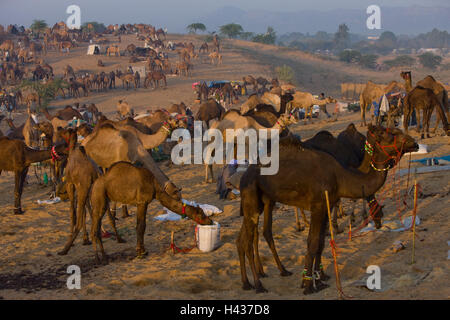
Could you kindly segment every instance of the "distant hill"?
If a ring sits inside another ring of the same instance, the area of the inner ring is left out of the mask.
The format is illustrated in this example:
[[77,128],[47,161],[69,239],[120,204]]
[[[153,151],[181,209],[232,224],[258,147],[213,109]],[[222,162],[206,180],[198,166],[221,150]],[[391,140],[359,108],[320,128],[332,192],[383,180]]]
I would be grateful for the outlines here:
[[339,24],[346,23],[352,33],[377,35],[384,31],[388,30],[398,34],[417,34],[430,31],[434,28],[450,31],[450,7],[424,7],[420,6],[402,7],[381,7],[381,30],[368,30],[366,26],[367,15],[364,9],[337,9],[328,11],[308,10],[296,12],[274,12],[258,9],[247,11],[231,6],[226,6],[206,16],[196,19],[206,25],[209,31],[218,30],[219,26],[233,22],[241,24],[245,31],[260,32],[265,32],[268,25],[273,26],[278,34],[294,32],[313,33],[320,31],[335,32]]

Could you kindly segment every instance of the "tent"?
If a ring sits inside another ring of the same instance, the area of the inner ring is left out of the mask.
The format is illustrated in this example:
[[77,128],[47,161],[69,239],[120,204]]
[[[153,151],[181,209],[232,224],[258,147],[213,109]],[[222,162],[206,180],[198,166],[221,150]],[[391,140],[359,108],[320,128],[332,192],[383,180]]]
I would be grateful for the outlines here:
[[93,44],[95,45],[89,45],[87,52],[87,56],[88,55],[100,54],[100,47],[101,46]]

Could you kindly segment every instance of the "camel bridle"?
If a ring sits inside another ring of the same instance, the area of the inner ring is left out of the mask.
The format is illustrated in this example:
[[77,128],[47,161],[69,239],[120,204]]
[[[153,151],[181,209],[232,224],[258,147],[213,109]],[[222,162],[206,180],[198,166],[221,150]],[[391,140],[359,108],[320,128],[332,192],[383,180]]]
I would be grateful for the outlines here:
[[[370,131],[367,132],[373,137],[374,137],[376,146],[380,148],[387,157],[384,161],[379,162],[375,161],[373,156],[374,148],[366,138],[365,145],[365,150],[371,157],[370,165],[374,170],[379,171],[386,171],[391,169],[399,162],[403,152],[404,144],[407,142],[403,139],[400,150],[397,147],[397,135],[394,135],[394,140],[393,144],[385,145],[381,145],[376,139],[375,135]],[[383,164],[393,159],[395,164],[391,165],[390,164],[384,168],[377,168],[376,165],[377,164],[385,165]],[[392,155],[386,151],[389,147],[390,148],[394,149],[396,154]],[[385,132],[389,133],[389,129],[387,127]]]

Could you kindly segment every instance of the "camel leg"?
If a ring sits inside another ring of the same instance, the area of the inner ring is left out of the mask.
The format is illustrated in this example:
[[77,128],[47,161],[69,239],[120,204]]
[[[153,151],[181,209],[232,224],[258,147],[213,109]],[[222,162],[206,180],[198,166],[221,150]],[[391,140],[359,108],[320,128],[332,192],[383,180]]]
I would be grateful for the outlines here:
[[324,206],[320,204],[315,206],[311,211],[311,224],[309,229],[309,233],[307,241],[307,253],[305,257],[305,264],[302,285],[304,295],[315,292],[312,276],[313,276],[313,267],[314,261],[319,253],[320,245],[320,239],[323,227],[323,224],[326,224],[326,212]]
[[[92,242],[94,248],[95,256],[97,263],[102,263],[107,264],[108,259],[103,247],[101,233],[101,221],[105,213],[106,207],[106,201],[108,200],[103,196],[97,199],[99,203],[96,204],[93,211],[92,218],[91,234]],[[101,258],[99,257],[98,252],[100,248]]]
[[[424,115],[424,119],[426,127],[426,134],[427,138],[431,138],[429,130],[429,128],[431,117],[434,107],[430,108],[431,109],[426,110],[426,119]],[[437,122],[439,119],[439,114],[437,114]]]
[[360,128],[361,127],[365,126],[367,125],[365,119],[365,113],[366,107],[365,103],[361,104],[360,104],[361,120]]
[[142,258],[146,255],[148,254],[144,247],[144,235],[146,227],[146,215],[148,203],[143,203],[145,204],[139,204],[137,207],[137,224],[136,228],[137,238],[137,245],[136,250],[137,254],[137,258]]
[[306,227],[302,227],[299,219],[299,214],[298,210],[299,210],[296,206],[295,208],[296,224],[296,230],[299,232],[303,231],[305,228]]
[[71,229],[71,233],[73,233],[76,225],[76,216],[75,189],[74,185],[70,183],[67,183],[66,186],[66,190],[69,198],[70,204],[70,212],[71,226],[70,231]]
[[314,271],[316,290],[318,291],[326,288],[330,286],[326,284],[321,281],[326,281],[330,279],[330,277],[329,276],[325,274],[321,261],[321,258],[325,243],[325,239],[327,223],[327,219],[323,219],[322,224],[320,231],[319,242],[319,246],[318,251],[315,257],[314,266]]
[[248,220],[245,222],[246,226],[246,231],[247,233],[245,249],[247,257],[249,261],[249,265],[250,265],[254,280],[254,284],[256,293],[268,292],[263,286],[259,278],[254,259],[254,250],[253,245],[255,234],[256,229],[257,231],[257,225],[255,222],[255,217],[245,217],[244,215],[244,220]]
[[[259,253],[259,235],[258,228],[256,228],[254,238],[254,245],[255,259],[255,263],[258,275],[260,276],[258,277],[266,277],[260,258]],[[257,224],[258,225],[259,223],[259,218]]]
[[243,290],[247,290],[254,289],[254,288],[250,283],[248,279],[246,271],[245,256],[245,247],[244,247],[246,240],[247,235],[246,232],[246,227],[244,222],[243,221],[240,232],[236,240],[236,244],[239,257],[241,274],[241,280],[243,284],[242,286]]
[[28,167],[27,167],[21,171],[15,171],[15,189],[14,193],[15,199],[14,214],[23,214],[24,212],[22,211],[21,204],[21,198],[23,190],[24,182],[27,175],[28,169]]
[[132,215],[129,215],[127,206],[126,204],[122,204],[121,209],[122,207],[122,218],[127,218],[131,216]]
[[116,220],[111,211],[108,205],[107,212],[108,218],[110,222],[111,227],[112,227],[118,243],[124,243],[126,242],[119,234],[116,227]]
[[281,276],[289,276],[293,274],[286,270],[282,264],[277,253],[275,245],[273,238],[272,229],[272,213],[275,202],[268,200],[264,204],[264,223],[263,234],[271,250]]

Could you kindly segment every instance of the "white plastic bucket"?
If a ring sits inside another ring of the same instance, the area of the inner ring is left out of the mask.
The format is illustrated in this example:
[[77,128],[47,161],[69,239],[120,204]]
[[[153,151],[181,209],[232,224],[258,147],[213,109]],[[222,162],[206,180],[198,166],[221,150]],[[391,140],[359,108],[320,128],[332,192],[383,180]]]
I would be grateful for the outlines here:
[[210,252],[214,250],[219,246],[220,242],[220,225],[218,222],[214,222],[214,225],[197,225],[195,230],[196,234],[197,247],[204,252]]

